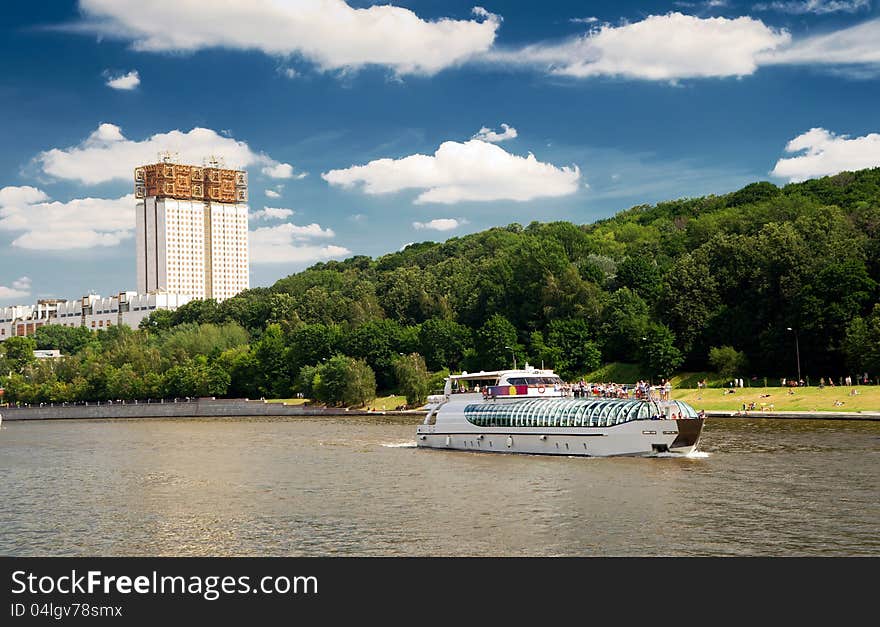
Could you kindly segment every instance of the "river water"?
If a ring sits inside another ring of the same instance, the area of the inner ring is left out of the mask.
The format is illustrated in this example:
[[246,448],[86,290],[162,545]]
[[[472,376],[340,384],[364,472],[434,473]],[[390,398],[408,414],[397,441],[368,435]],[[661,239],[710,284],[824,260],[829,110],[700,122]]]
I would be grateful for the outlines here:
[[181,419],[6,422],[0,432],[0,555],[354,556],[521,556],[880,555],[880,422],[737,419],[709,419],[698,456],[690,457],[590,459],[419,450],[414,447],[415,420],[376,416],[363,418]]

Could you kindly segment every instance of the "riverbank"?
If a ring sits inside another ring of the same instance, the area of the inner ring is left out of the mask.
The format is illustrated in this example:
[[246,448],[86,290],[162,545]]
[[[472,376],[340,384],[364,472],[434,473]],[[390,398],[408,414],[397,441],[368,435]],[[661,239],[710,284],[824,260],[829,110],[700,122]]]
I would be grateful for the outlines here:
[[855,386],[851,387],[800,387],[794,388],[770,387],[720,388],[688,389],[683,388],[673,389],[672,399],[683,401],[698,409],[728,412],[743,411],[743,405],[752,414],[765,412],[785,414],[793,412],[809,414],[815,413],[854,414],[880,412],[880,386]]
[[378,411],[308,406],[301,403],[283,403],[243,399],[216,399],[205,398],[174,402],[139,402],[97,403],[70,405],[49,405],[26,407],[1,407],[0,412],[4,421],[81,419],[194,418],[264,416],[335,416],[406,415],[424,416],[424,411]]
[[[367,416],[384,415],[413,417],[414,422],[420,421],[426,413],[425,409],[403,411],[387,410],[332,408],[306,405],[301,401],[292,403],[239,399],[195,399],[190,401],[146,403],[142,402],[108,403],[81,405],[46,405],[42,407],[0,407],[0,414],[6,421],[85,419],[196,418],[218,418],[284,416],[314,417]],[[744,411],[732,409],[705,409],[706,417],[713,418],[789,419],[880,421],[880,411],[844,412],[814,411]]]

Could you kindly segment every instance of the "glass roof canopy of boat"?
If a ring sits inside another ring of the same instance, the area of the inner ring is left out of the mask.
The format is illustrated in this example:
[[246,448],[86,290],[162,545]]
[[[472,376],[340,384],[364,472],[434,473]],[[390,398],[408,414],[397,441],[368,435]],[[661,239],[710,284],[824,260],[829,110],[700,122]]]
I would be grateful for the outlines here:
[[691,406],[679,401],[662,402],[626,399],[578,399],[538,399],[507,403],[484,403],[467,405],[464,409],[464,414],[469,423],[483,427],[605,427],[635,420],[647,420],[657,417],[666,418],[666,407],[670,408],[670,413],[683,418],[697,418],[697,413]]

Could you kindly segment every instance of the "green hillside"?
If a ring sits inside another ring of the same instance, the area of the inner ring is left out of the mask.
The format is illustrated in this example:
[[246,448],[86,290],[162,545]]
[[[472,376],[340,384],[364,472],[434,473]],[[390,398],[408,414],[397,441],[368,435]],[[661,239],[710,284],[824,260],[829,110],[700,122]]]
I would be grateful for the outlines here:
[[[796,377],[799,351],[803,376],[813,379],[859,373],[880,374],[880,168],[778,187],[768,182],[755,183],[733,193],[637,206],[592,224],[553,223],[511,224],[441,242],[421,242],[376,259],[361,256],[316,265],[265,288],[254,288],[222,303],[197,301],[172,312],[156,312],[137,333],[119,329],[79,338],[61,327],[41,329],[40,346],[60,347],[73,356],[63,367],[42,365],[26,380],[21,359],[0,356],[0,372],[14,371],[4,382],[14,398],[73,398],[211,390],[217,395],[288,398],[296,393],[342,395],[330,374],[334,367],[384,391],[421,385],[431,371],[509,367],[513,360],[551,366],[570,379],[590,372],[599,378],[663,377],[679,372],[726,371],[724,376]],[[601,366],[614,363],[638,364],[625,372],[614,365],[603,375]],[[401,355],[414,356],[402,366]]]

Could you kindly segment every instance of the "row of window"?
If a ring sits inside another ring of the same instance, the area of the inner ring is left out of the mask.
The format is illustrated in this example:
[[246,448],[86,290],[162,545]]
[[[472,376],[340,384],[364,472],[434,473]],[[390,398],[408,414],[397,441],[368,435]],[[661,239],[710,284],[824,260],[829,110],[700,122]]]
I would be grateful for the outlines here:
[[[473,425],[483,427],[606,427],[636,420],[646,420],[665,415],[658,404],[650,401],[615,399],[567,399],[553,400],[538,399],[513,403],[492,403],[467,405],[464,410],[465,418]],[[673,410],[674,414],[695,417],[696,413],[691,406],[675,401]]]

